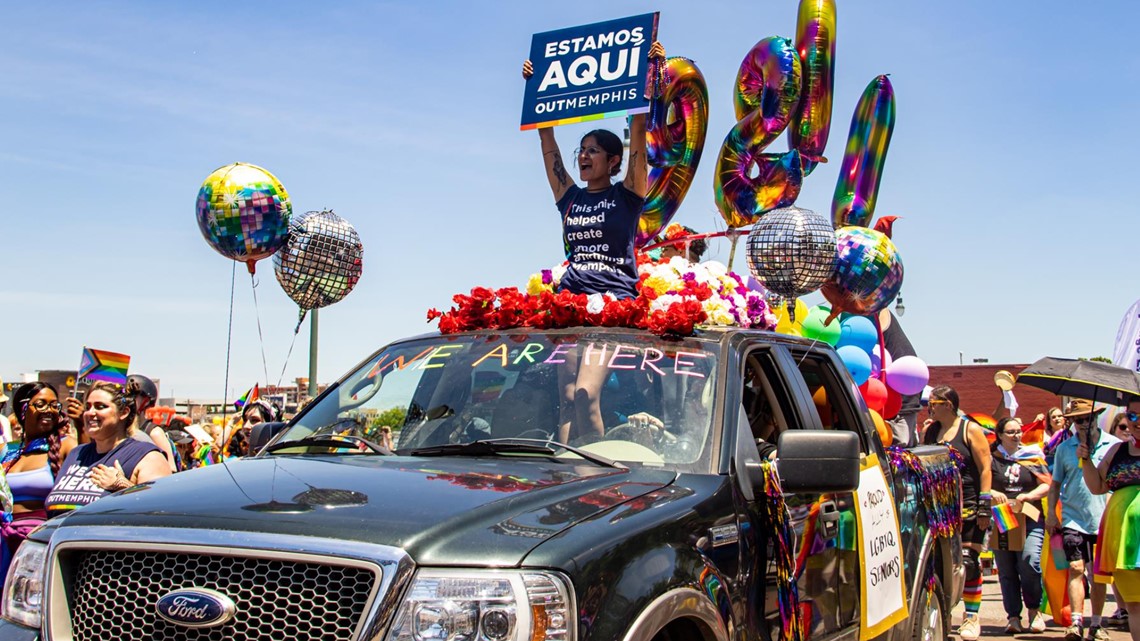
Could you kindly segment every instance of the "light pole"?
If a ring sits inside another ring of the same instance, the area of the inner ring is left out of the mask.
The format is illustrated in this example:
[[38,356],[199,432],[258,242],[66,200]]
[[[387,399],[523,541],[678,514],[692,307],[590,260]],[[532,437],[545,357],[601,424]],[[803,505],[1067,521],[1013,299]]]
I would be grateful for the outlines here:
[[310,337],[309,356],[308,385],[307,394],[311,401],[317,394],[317,368],[318,346],[318,309],[313,309],[310,313],[311,326],[310,327]]

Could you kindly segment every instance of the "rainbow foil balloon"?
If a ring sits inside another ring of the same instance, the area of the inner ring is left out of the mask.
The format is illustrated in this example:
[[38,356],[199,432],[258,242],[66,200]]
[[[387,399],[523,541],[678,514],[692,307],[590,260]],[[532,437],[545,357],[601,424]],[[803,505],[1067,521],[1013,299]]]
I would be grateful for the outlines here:
[[206,178],[198,193],[196,205],[197,222],[204,238],[216,251],[230,259],[246,263],[250,274],[254,273],[256,261],[271,255],[286,243],[292,210],[290,199],[285,189],[275,176],[261,167],[244,163],[234,163],[217,169]]
[[837,252],[835,271],[821,289],[824,296],[832,305],[832,317],[837,316],[842,312],[863,315],[874,314],[886,307],[895,299],[901,287],[904,273],[902,260],[892,240],[882,233],[864,227],[848,226],[836,230]]
[[[803,173],[800,152],[793,150],[783,154],[763,154],[763,150],[781,134],[788,125],[800,99],[802,67],[800,57],[788,39],[770,36],[758,42],[750,51],[742,63],[738,73],[735,92],[735,106],[738,122],[727,135],[722,147],[714,178],[715,196],[718,208],[729,227],[736,228],[755,223],[763,213],[779,207],[791,206],[799,195]],[[750,177],[753,167],[757,168],[757,177]]]
[[[702,153],[707,131],[708,109],[707,85],[701,72],[691,60],[676,57],[666,60],[660,72],[662,83],[660,98],[653,104],[654,113],[647,131],[648,161],[652,167],[649,178],[649,187],[641,214],[636,242],[638,247],[645,245],[667,226],[679,207],[693,181]],[[672,114],[672,123],[667,117]]]
[[832,209],[833,225],[837,228],[852,225],[867,227],[873,218],[879,186],[895,120],[895,104],[893,88],[887,76],[881,74],[868,85],[859,101],[853,116],[845,154],[833,198]]
[[803,160],[803,172],[805,176],[812,172],[819,162],[826,162],[824,155],[830,129],[833,101],[836,11],[834,0],[801,0],[798,13],[796,40],[796,45],[803,67],[803,85],[799,105],[794,113],[789,130],[789,148],[799,151]]

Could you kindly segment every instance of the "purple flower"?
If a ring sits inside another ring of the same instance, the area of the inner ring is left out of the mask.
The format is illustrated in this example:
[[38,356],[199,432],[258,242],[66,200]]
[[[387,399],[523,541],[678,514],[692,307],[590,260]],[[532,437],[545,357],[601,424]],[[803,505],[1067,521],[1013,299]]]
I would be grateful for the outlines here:
[[545,269],[541,271],[542,278],[542,282],[547,285],[552,284],[553,280],[552,270]]
[[692,282],[696,281],[696,277],[695,273],[691,272],[687,272],[682,275],[682,280],[688,282]]

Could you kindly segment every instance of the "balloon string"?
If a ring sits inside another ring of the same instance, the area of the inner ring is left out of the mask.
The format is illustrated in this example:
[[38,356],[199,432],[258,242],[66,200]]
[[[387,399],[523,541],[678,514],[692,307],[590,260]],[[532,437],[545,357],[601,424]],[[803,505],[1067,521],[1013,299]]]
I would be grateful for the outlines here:
[[[292,340],[284,363],[278,381],[277,386],[280,388],[286,368],[289,361],[296,342],[300,327],[300,321],[295,330],[293,339]],[[302,319],[304,317],[302,313]]]
[[265,380],[268,386],[269,381],[267,363],[264,340],[260,319],[257,295],[257,282],[251,272],[251,283],[253,291],[253,298],[255,306],[255,314],[257,321],[257,325],[263,363],[263,371],[265,376]]
[[228,411],[228,385],[230,365],[232,335],[233,315],[234,295],[236,287],[236,268],[237,262],[233,262],[233,268],[231,276],[231,292],[229,312],[225,372],[224,382],[225,388],[223,395],[223,427],[225,424]]

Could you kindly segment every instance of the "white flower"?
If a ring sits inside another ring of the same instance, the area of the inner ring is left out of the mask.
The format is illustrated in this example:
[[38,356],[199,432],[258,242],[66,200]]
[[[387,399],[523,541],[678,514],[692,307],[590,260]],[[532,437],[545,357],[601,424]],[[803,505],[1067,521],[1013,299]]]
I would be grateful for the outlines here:
[[603,311],[605,304],[605,300],[602,294],[596,293],[588,294],[586,309],[587,313],[592,314],[598,314]]

